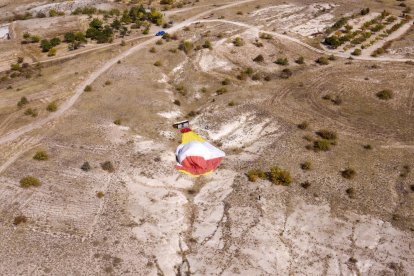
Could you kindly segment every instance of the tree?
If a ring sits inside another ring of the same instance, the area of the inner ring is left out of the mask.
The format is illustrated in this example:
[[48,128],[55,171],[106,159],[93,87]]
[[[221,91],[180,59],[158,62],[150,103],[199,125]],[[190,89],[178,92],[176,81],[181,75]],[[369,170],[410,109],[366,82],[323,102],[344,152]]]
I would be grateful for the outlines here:
[[55,37],[56,38],[52,38],[50,41],[50,45],[51,43],[52,47],[54,47],[60,44],[61,42],[61,40],[59,38]]
[[49,41],[50,40],[44,39],[40,42],[41,49],[42,47],[42,52],[47,52],[53,47]]
[[68,43],[74,42],[75,40],[75,34],[72,32],[68,32],[64,34],[64,41]]
[[98,29],[102,28],[103,24],[103,23],[100,19],[96,18],[94,18],[90,23],[89,25],[91,28]]

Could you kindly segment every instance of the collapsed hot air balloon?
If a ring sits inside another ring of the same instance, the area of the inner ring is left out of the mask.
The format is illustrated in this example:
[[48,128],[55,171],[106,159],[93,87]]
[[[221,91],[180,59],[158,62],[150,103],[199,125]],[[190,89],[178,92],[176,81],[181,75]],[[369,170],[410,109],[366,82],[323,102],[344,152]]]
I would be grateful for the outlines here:
[[188,121],[178,123],[174,124],[174,127],[179,129],[182,135],[182,143],[177,147],[176,154],[176,158],[177,162],[176,169],[191,176],[197,177],[208,174],[216,170],[225,155],[225,153],[204,140],[190,129]]

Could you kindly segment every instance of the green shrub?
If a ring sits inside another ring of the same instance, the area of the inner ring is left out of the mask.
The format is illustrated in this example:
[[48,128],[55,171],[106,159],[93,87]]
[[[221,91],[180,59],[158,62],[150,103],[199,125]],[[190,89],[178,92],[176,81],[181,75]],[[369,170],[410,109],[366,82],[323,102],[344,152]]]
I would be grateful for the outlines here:
[[122,120],[120,119],[116,119],[116,121],[115,119],[113,123],[116,125],[121,125],[122,124]]
[[382,100],[389,100],[393,98],[393,91],[389,89],[384,89],[386,90],[383,90],[377,93],[376,94],[377,97]]
[[157,52],[155,47],[151,47],[149,51],[152,53],[156,53]]
[[56,102],[52,102],[47,106],[46,110],[50,112],[56,112],[58,108],[58,106]]
[[106,161],[103,163],[101,163],[101,168],[106,171],[111,173],[115,171],[115,169],[111,161]]
[[212,45],[210,41],[208,40],[206,40],[202,46],[204,48],[212,50],[210,49],[212,49]]
[[187,54],[188,54],[193,50],[194,46],[192,42],[190,41],[182,41],[179,46],[179,49],[183,51]]
[[323,56],[324,57],[319,57],[316,61],[318,64],[323,65],[328,65],[329,63],[329,61],[327,57]]
[[15,63],[17,64],[11,64],[10,66],[12,71],[17,71],[21,69],[21,67],[19,63]]
[[329,151],[331,148],[331,142],[327,140],[321,139],[323,140],[320,139],[316,140],[315,140],[313,144],[313,149],[316,151]]
[[266,33],[260,33],[259,36],[262,40],[263,39],[269,40],[273,38],[274,37],[270,34]]
[[276,64],[284,66],[288,65],[289,63],[287,58],[278,58],[275,62]]
[[25,110],[24,115],[33,117],[37,117],[38,115],[38,111],[35,109],[29,108]]
[[310,161],[306,161],[302,163],[301,164],[301,169],[304,170],[311,170],[312,168],[312,163]]
[[305,63],[304,58],[305,57],[301,56],[299,58],[294,61],[298,64],[304,64]]
[[157,60],[154,64],[154,66],[158,67],[162,66],[162,65],[161,61]]
[[57,49],[56,48],[52,48],[50,49],[49,50],[47,55],[50,56],[48,57],[55,56],[56,55]]
[[89,92],[92,91],[92,86],[90,85],[86,85],[84,89],[85,92]]
[[228,104],[229,107],[232,107],[236,105],[237,104],[233,101],[230,101]]
[[358,48],[356,49],[350,54],[356,56],[360,56],[362,54],[362,50]]
[[40,179],[39,181],[37,178],[30,176],[26,176],[20,180],[20,186],[23,188],[27,188],[32,187],[30,186],[37,187],[41,185]]
[[335,61],[336,59],[336,58],[333,54],[329,56],[328,59],[332,61]]
[[20,101],[17,103],[17,106],[20,108],[28,104],[29,102],[27,98],[25,97],[21,97]]
[[266,179],[267,177],[266,173],[259,169],[255,169],[248,171],[246,175],[247,175],[249,181],[254,182],[259,178],[262,179]]
[[328,140],[335,140],[337,139],[337,135],[335,131],[334,131],[323,129],[320,130],[315,133],[322,138]]
[[244,45],[245,43],[243,39],[239,37],[237,37],[233,40],[233,44],[237,47],[240,47]]
[[283,170],[277,167],[274,167],[270,169],[270,179],[273,184],[287,186],[291,184],[292,180],[292,179],[289,172],[285,170]]
[[96,193],[96,195],[99,199],[103,198],[105,194],[102,192],[100,191]]
[[33,157],[34,160],[43,161],[48,160],[49,157],[46,151],[40,150],[42,151],[37,151],[35,155]]
[[347,178],[345,179],[350,179],[354,178],[354,177],[356,174],[355,170],[351,168],[348,168],[344,170],[341,173],[342,177]]

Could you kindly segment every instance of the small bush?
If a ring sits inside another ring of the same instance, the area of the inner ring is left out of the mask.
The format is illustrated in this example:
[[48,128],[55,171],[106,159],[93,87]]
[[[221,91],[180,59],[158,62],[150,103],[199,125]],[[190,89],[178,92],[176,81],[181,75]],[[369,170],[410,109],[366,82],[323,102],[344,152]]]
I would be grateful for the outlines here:
[[321,98],[324,100],[332,100],[332,95],[328,94],[325,95]]
[[302,188],[307,189],[311,186],[310,182],[306,181],[300,184]]
[[304,58],[305,57],[301,56],[299,58],[294,61],[298,64],[304,64],[305,63]]
[[233,40],[233,44],[237,47],[240,47],[244,45],[245,43],[243,39],[239,37],[237,37]]
[[266,173],[259,169],[254,169],[249,171],[248,170],[247,176],[249,181],[254,182],[259,178],[262,179],[266,179],[267,177]]
[[111,173],[115,171],[115,169],[111,161],[106,161],[103,163],[101,163],[101,168],[106,171]]
[[122,124],[122,120],[120,119],[116,119],[116,121],[115,119],[113,123],[116,125],[121,125]]
[[298,128],[302,130],[304,130],[308,129],[309,125],[310,124],[306,121],[304,121],[296,126],[298,127]]
[[230,101],[228,104],[229,107],[232,107],[236,105],[237,104],[233,101]]
[[206,40],[202,46],[202,47],[206,49],[210,49],[211,50],[212,49],[212,45],[210,41],[208,40]]
[[323,140],[317,139],[319,140],[315,140],[313,144],[313,149],[316,151],[329,151],[331,148],[331,142],[327,140]]
[[411,169],[409,165],[404,165],[402,170],[400,174],[401,175],[399,176],[404,178],[408,176],[408,175],[411,171]]
[[334,131],[323,129],[320,130],[315,133],[322,138],[328,140],[335,140],[337,139],[337,135],[335,131]]
[[360,56],[362,54],[362,50],[358,48],[356,49],[350,54],[356,56]]
[[107,80],[106,82],[105,80],[105,85],[107,86],[111,85],[111,81]]
[[188,41],[182,41],[179,46],[179,49],[183,51],[187,54],[188,54],[193,50],[194,46],[192,42]]
[[373,147],[369,144],[367,144],[362,147],[367,150],[371,150],[372,148]]
[[266,33],[260,33],[259,36],[262,40],[263,39],[269,40],[273,38],[274,37],[270,34]]
[[284,68],[286,69],[283,69],[280,75],[280,76],[282,79],[286,79],[290,78],[293,74],[291,70],[288,68]]
[[47,106],[46,110],[50,112],[56,112],[58,108],[58,107],[56,102],[52,102]]
[[216,91],[217,95],[221,95],[228,92],[226,88],[224,87],[221,88],[217,90]]
[[263,55],[260,54],[253,59],[254,62],[258,62],[259,63],[260,62],[264,62],[264,58]]
[[386,89],[384,90],[383,90],[377,93],[376,94],[377,97],[382,100],[389,100],[393,98],[393,94],[392,90]]
[[25,110],[24,115],[33,117],[37,117],[38,115],[38,111],[35,109],[29,108]]
[[345,189],[347,190],[345,191],[349,198],[353,199],[354,198],[355,198],[356,193],[354,188],[347,188],[349,189]]
[[327,58],[331,61],[335,61],[336,59],[337,58],[333,55],[331,55]]
[[43,161],[48,160],[49,157],[46,151],[40,150],[42,151],[37,151],[35,155],[33,157],[34,160]]
[[173,103],[178,106],[182,105],[181,104],[179,100],[174,100],[174,102]]
[[86,161],[86,163],[85,161],[81,167],[80,166],[81,170],[82,170],[86,172],[90,171],[91,170],[91,166],[90,166],[89,162]]
[[224,79],[221,83],[223,85],[229,85],[230,84],[230,80],[228,78]]
[[301,164],[301,169],[304,170],[311,170],[312,168],[312,163],[310,161],[306,161]]
[[149,51],[152,53],[156,53],[157,51],[155,47],[151,47]]
[[56,48],[53,48],[49,49],[47,56],[48,55],[50,57],[55,56],[57,51],[57,49]]
[[155,62],[154,65],[155,66],[157,67],[162,66],[161,60],[160,62],[159,60]]
[[275,62],[276,64],[284,66],[288,65],[289,63],[287,58],[278,58]]
[[348,168],[344,170],[341,173],[342,177],[347,178],[345,179],[350,179],[354,178],[354,177],[356,174],[355,170],[351,168]]
[[328,58],[323,56],[324,57],[320,57],[316,60],[316,64],[317,63],[321,65],[328,65],[329,63],[329,62]]
[[342,98],[341,100],[340,96],[336,96],[335,98],[331,100],[333,104],[334,103],[336,105],[341,105],[342,103]]
[[96,193],[96,195],[99,199],[103,198],[105,194],[102,192],[100,191]]
[[20,101],[17,103],[17,106],[20,108],[28,104],[29,102],[27,98],[25,97],[21,97]]
[[157,45],[162,45],[163,43],[163,41],[161,39],[157,41],[156,44]]
[[90,85],[86,85],[84,89],[85,92],[89,92],[92,91],[92,86]]
[[30,176],[26,176],[20,180],[20,186],[23,188],[30,188],[31,186],[36,187],[40,186],[41,184],[40,180],[37,179],[37,178]]
[[16,226],[20,224],[28,222],[27,221],[27,217],[23,215],[18,215],[20,216],[16,216],[13,221],[13,225],[17,225]]
[[274,167],[270,169],[270,179],[273,184],[287,186],[291,184],[292,180],[292,179],[289,172],[285,170],[281,170],[281,169],[277,167]]

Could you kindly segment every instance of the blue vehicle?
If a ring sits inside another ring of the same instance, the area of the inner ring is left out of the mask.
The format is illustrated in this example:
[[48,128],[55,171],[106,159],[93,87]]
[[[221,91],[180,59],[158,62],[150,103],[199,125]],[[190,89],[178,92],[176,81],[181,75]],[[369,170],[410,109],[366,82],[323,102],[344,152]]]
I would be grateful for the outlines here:
[[157,32],[155,36],[163,36],[165,33],[165,31],[161,31]]

